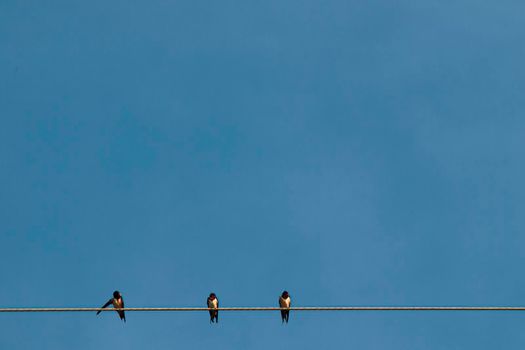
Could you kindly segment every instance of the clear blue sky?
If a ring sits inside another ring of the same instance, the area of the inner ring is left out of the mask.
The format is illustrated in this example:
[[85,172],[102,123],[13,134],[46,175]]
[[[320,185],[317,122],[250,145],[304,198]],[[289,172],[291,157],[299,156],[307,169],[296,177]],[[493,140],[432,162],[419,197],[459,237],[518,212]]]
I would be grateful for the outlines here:
[[[275,306],[281,290],[289,290],[296,306],[339,305],[525,305],[525,283],[521,274],[525,258],[525,136],[525,34],[523,1],[182,1],[28,1],[0,0],[0,303],[2,307],[33,306],[100,306],[119,288],[129,306],[203,306],[208,292],[216,291],[223,306]],[[238,349],[311,349],[334,348],[373,349],[523,349],[525,345],[525,314],[512,313],[293,313],[286,328],[275,313],[223,313],[219,326],[210,326],[206,313],[129,313],[126,325],[114,313],[0,314],[0,349],[143,349],[147,348]]]

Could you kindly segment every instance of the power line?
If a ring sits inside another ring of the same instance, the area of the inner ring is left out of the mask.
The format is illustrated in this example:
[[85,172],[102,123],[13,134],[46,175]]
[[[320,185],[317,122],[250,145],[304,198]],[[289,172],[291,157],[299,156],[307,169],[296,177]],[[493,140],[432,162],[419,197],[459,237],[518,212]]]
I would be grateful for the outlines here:
[[[301,311],[525,311],[525,307],[495,306],[352,306],[330,307],[292,307],[288,309],[276,307],[224,307],[216,309],[219,311],[246,311],[250,312],[263,311],[278,311],[282,310]],[[149,307],[131,308],[115,309],[92,307],[87,307],[83,308],[79,307],[65,307],[63,308],[0,308],[0,312],[6,313],[41,312],[95,312],[100,311],[105,312],[109,311],[144,312],[180,312],[209,311],[213,309],[198,307]]]

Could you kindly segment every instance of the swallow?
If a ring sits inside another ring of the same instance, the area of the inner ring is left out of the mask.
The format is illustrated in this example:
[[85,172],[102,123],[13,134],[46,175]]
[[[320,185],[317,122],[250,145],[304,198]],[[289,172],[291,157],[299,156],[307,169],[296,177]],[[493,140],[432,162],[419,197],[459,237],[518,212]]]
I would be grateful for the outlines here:
[[209,309],[210,319],[210,323],[218,323],[218,313],[219,303],[218,299],[215,294],[216,293],[211,293],[207,299],[207,305],[210,310]]
[[[115,309],[122,309],[125,307],[123,298],[120,292],[118,291],[114,291],[113,294],[113,298],[109,299],[101,308],[105,308],[112,304]],[[120,319],[126,322],[125,313],[123,310],[117,310],[118,316],[119,314]],[[101,311],[100,309],[97,313],[97,316]]]
[[281,309],[281,313],[282,323],[286,322],[287,323],[288,323],[290,310],[289,309],[291,306],[291,299],[288,292],[284,290],[282,294],[279,298],[279,306]]

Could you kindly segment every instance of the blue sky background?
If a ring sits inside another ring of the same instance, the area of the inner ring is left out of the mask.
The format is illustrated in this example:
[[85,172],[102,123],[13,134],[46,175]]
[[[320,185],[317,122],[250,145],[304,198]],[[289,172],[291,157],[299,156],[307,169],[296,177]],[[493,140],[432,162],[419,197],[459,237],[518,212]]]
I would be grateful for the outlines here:
[[[524,305],[525,283],[521,274],[525,256],[525,165],[523,156],[525,125],[525,34],[523,1],[220,1],[0,1],[0,304],[4,307],[71,306],[98,307],[118,288],[129,306],[203,306],[208,292],[216,291],[223,306],[275,306],[280,292],[288,288],[296,306],[336,305]],[[210,326],[205,313],[129,313],[126,325],[112,313],[0,314],[0,349],[142,349],[146,348],[283,349],[353,348],[358,349],[522,349],[525,345],[525,315],[518,313],[292,313],[289,326],[282,327],[278,313],[223,313],[219,326]]]

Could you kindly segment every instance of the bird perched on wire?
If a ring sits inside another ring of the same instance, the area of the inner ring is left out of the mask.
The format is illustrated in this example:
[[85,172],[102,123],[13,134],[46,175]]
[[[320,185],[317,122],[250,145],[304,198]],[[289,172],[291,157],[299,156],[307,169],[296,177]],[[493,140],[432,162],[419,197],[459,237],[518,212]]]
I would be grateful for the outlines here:
[[219,302],[217,297],[215,293],[211,293],[207,299],[207,305],[210,310],[209,309],[210,319],[210,323],[214,323],[214,322],[218,323],[218,314]]
[[[118,291],[114,291],[113,294],[113,298],[109,299],[102,307],[102,308],[106,308],[108,306],[112,304],[115,309],[122,309],[125,307],[123,298],[120,292]],[[122,310],[116,310],[121,320],[122,320],[126,323],[125,312]],[[101,310],[97,311],[97,315],[100,314]]]
[[289,309],[291,306],[291,299],[289,294],[287,291],[283,291],[282,295],[279,298],[279,305],[281,309],[281,313],[282,323],[286,322],[287,323],[288,323],[290,310]]

